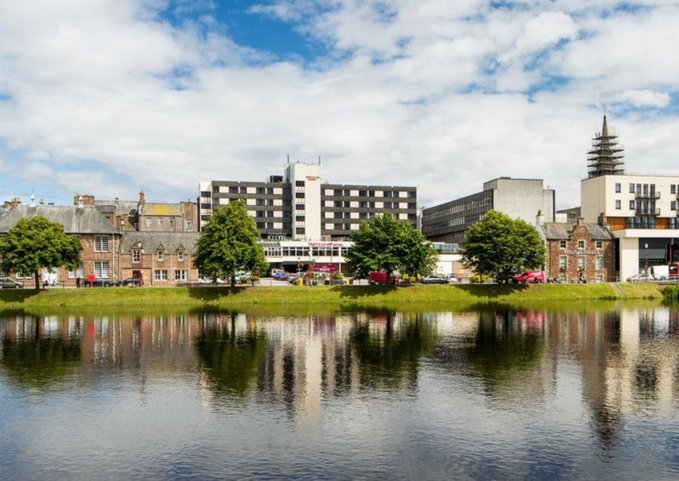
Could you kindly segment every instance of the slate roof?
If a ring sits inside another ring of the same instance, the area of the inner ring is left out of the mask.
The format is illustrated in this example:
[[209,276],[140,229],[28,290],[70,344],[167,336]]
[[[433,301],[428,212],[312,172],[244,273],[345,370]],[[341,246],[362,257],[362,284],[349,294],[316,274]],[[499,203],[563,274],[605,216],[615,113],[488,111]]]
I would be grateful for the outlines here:
[[[551,240],[566,240],[570,239],[570,235],[577,224],[572,222],[568,222],[564,223],[545,223],[541,225],[546,239]],[[610,240],[614,238],[608,229],[596,223],[581,223],[580,225],[586,229],[593,240]]]
[[186,253],[193,253],[198,239],[200,235],[199,233],[184,233],[162,232],[126,232],[123,237],[121,249],[123,253],[127,253],[138,246],[141,242],[141,248],[147,253],[155,253],[161,245],[167,253],[172,253],[177,252],[181,246]]
[[110,207],[114,207],[120,214],[125,214],[132,215],[136,214],[137,206],[137,201],[107,200],[95,200],[95,205],[103,212],[107,211]]
[[68,234],[114,234],[119,233],[106,217],[99,212],[95,206],[65,206],[43,205],[32,206],[28,205],[18,205],[7,211],[4,215],[0,216],[0,233],[6,233],[22,219],[28,219],[38,216],[42,216],[52,222],[61,224],[64,228],[64,232]]

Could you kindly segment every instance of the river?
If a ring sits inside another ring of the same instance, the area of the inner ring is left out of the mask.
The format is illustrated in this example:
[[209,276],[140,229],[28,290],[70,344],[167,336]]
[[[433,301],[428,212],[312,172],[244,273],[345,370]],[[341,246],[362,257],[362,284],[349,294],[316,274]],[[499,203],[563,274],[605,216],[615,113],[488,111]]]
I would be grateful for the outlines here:
[[227,312],[137,313],[32,315],[0,312],[0,479],[301,479],[432,480],[679,479],[679,311],[668,307],[607,307],[591,310],[574,308],[558,311],[501,309],[465,312],[351,312],[300,316]]

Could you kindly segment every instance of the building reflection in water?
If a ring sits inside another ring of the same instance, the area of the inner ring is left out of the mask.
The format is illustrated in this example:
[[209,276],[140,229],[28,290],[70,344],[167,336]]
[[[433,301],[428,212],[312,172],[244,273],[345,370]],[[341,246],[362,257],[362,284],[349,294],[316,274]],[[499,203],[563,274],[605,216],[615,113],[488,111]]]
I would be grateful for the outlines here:
[[[411,393],[417,392],[422,370],[436,368],[479,384],[486,402],[499,404],[530,403],[539,409],[567,385],[572,401],[584,404],[590,414],[592,428],[604,448],[613,445],[626,415],[642,409],[672,410],[676,405],[679,383],[679,314],[671,308],[643,310],[570,312],[514,311],[503,310],[462,313],[423,313],[367,312],[328,316],[279,317],[213,312],[149,316],[44,316],[14,315],[0,318],[0,374],[16,386],[38,392],[71,383],[88,387],[121,375],[138,383],[141,397],[149,380],[172,383],[179,376],[197,379],[206,403],[261,402],[283,407],[289,416],[301,421],[318,419],[325,401],[367,389]],[[436,380],[443,385],[451,380],[445,376]]]

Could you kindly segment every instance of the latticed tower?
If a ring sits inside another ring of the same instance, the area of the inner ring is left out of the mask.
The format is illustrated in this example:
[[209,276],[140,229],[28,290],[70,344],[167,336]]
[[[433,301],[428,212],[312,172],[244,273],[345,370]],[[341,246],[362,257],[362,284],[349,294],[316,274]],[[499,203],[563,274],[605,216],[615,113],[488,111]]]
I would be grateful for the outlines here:
[[624,174],[624,149],[618,146],[617,135],[609,135],[606,116],[604,114],[602,130],[601,134],[596,134],[593,140],[592,150],[588,152],[588,178],[605,175],[619,175]]

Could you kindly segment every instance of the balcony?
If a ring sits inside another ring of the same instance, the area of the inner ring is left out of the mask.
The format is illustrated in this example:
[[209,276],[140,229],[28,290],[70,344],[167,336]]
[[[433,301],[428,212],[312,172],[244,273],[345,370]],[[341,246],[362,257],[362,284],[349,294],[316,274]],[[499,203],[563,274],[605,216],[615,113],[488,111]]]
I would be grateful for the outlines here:
[[636,192],[635,194],[635,198],[638,199],[647,199],[652,200],[659,199],[660,197],[660,192],[658,191],[653,191],[651,192]]
[[649,216],[658,216],[662,213],[660,208],[637,208],[635,211],[635,215],[638,217]]

